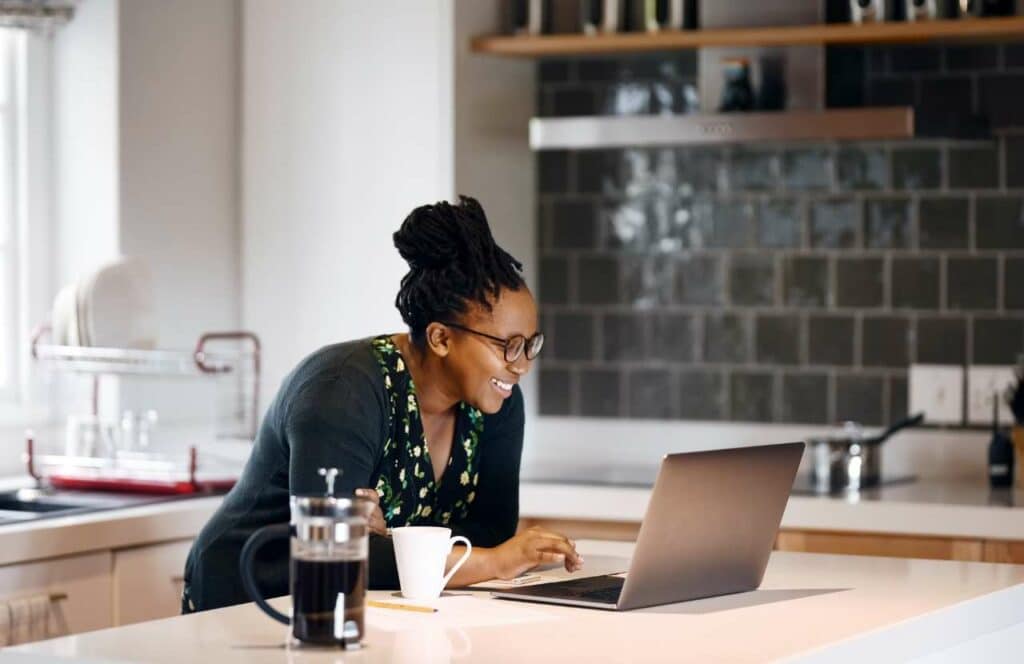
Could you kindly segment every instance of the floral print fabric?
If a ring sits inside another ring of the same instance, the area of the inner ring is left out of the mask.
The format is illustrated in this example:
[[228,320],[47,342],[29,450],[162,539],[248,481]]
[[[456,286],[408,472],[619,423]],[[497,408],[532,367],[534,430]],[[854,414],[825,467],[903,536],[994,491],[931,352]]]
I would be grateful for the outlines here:
[[376,486],[382,512],[388,527],[411,525],[436,525],[447,526],[465,519],[476,496],[479,458],[478,446],[484,423],[482,412],[464,403],[459,403],[451,454],[440,481],[435,482],[433,468],[423,431],[414,382],[398,349],[388,335],[372,339],[373,350],[382,371],[389,401],[389,425]]

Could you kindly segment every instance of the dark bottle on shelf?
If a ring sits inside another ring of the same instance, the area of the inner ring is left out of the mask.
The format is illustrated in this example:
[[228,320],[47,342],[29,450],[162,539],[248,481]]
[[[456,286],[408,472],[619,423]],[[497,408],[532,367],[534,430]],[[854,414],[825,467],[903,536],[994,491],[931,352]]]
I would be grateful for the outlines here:
[[535,36],[552,32],[552,6],[550,0],[510,0],[504,7],[504,20],[506,32],[515,35],[522,35]]
[[749,111],[755,107],[755,98],[750,78],[750,72],[749,61],[745,58],[728,58],[723,61],[723,85],[720,103],[719,112]]
[[992,438],[989,445],[988,454],[990,486],[994,488],[1001,488],[1010,487],[1013,482],[1015,461],[1014,456],[1014,449],[1011,439],[1000,429],[998,412],[999,404],[999,397],[998,393],[993,396],[993,417]]

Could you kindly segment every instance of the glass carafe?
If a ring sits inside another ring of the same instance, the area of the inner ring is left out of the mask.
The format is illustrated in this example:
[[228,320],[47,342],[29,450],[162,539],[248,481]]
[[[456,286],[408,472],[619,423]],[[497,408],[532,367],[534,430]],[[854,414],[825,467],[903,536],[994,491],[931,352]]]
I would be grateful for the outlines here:
[[[373,502],[359,498],[338,498],[328,496],[294,496],[290,498],[291,523],[267,526],[253,533],[243,548],[240,561],[243,583],[252,600],[272,618],[292,627],[292,636],[303,642],[341,646],[349,649],[359,647],[364,634],[364,611],[368,577],[368,556],[369,516],[374,508]],[[265,600],[256,585],[253,564],[255,554],[266,542],[290,536],[290,590],[292,602],[291,618],[271,607]],[[333,476],[332,469],[327,471],[329,493],[333,493]]]

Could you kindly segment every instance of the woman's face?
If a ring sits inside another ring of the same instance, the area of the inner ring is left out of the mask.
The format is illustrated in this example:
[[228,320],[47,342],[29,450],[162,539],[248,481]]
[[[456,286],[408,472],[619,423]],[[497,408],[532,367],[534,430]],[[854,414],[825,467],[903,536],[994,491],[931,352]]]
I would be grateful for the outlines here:
[[[450,349],[446,362],[452,373],[452,377],[463,401],[485,413],[492,414],[500,410],[504,402],[512,393],[511,388],[531,369],[532,361],[527,359],[525,351],[512,363],[506,362],[502,343],[461,329],[449,327],[451,336]],[[538,332],[536,304],[529,290],[524,287],[517,291],[504,289],[493,305],[491,313],[474,303],[458,323],[475,331],[503,339],[520,334],[528,339]]]

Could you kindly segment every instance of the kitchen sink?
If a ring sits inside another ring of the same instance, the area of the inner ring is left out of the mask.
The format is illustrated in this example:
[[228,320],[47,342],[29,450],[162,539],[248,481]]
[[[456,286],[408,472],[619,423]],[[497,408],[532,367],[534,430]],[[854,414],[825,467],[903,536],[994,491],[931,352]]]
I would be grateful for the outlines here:
[[36,500],[30,500],[26,501],[8,497],[0,498],[0,512],[43,513],[64,511],[77,509],[81,509],[83,505],[72,504],[61,502],[56,502]]
[[69,491],[57,491],[32,488],[12,491],[0,492],[0,526],[48,518],[59,517],[140,505],[169,499],[163,496],[124,494],[109,494]]
[[18,491],[0,492],[0,525],[15,522],[22,522],[39,518],[59,516],[90,511],[95,507],[94,501],[88,499],[84,500],[65,495],[51,494],[37,489],[23,489]]

